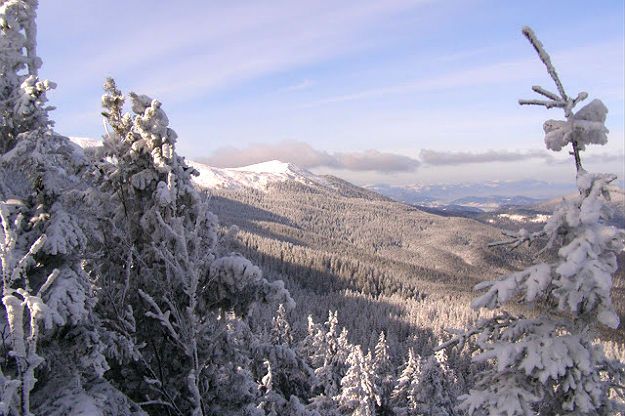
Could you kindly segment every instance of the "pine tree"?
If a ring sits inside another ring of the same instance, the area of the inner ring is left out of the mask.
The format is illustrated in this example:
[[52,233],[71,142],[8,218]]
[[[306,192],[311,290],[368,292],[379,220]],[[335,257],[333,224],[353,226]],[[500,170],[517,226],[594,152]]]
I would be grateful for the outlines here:
[[273,325],[271,334],[272,338],[272,342],[277,345],[281,345],[292,346],[293,342],[293,337],[291,331],[291,327],[288,321],[287,316],[286,310],[283,304],[280,304],[278,308],[276,316],[273,319]]
[[53,123],[48,116],[48,111],[53,108],[46,105],[46,91],[55,88],[55,84],[47,80],[41,81],[38,77],[38,71],[42,63],[36,52],[36,11],[38,4],[38,0],[2,0],[0,4],[0,145],[0,153],[5,153],[14,147],[21,134],[28,134],[34,131],[46,131]]
[[543,251],[557,251],[557,257],[544,261],[539,261],[524,270],[505,276],[498,280],[479,284],[476,289],[487,291],[473,302],[473,307],[495,308],[514,301],[535,309],[537,318],[516,317],[505,313],[482,322],[452,343],[464,340],[476,334],[479,353],[474,360],[492,364],[481,376],[475,388],[462,398],[462,406],[469,414],[514,415],[552,414],[567,415],[613,415],[617,407],[609,398],[611,389],[623,389],[622,364],[607,359],[599,345],[593,344],[596,327],[601,324],[615,329],[620,324],[611,302],[612,276],[617,269],[616,256],[624,247],[625,231],[606,225],[607,215],[605,201],[609,199],[615,175],[587,173],[582,167],[581,152],[590,144],[605,144],[607,140],[605,122],[607,109],[601,101],[595,100],[578,110],[573,109],[589,95],[583,91],[574,98],[567,94],[549,57],[531,29],[524,27],[523,32],[537,52],[557,88],[557,94],[535,85],[532,89],[547,100],[521,100],[520,104],[562,108],[566,120],[548,120],[544,125],[546,147],[557,152],[570,144],[576,167],[578,195],[572,198],[564,199],[541,231],[532,234],[524,230],[511,234],[509,240],[497,244],[511,244],[514,248],[525,242],[531,243],[544,238],[547,242]]
[[415,397],[412,393],[413,389],[417,387],[421,377],[421,360],[419,356],[414,353],[412,349],[408,349],[408,358],[401,373],[396,382],[390,398],[390,403],[394,411],[398,415],[409,415],[411,411],[416,411],[416,406],[411,397]]
[[380,406],[380,397],[375,388],[373,366],[373,360],[370,353],[365,356],[362,352],[360,346],[356,346],[350,354],[348,360],[349,368],[346,374],[341,381],[341,392],[338,400],[341,410],[345,415],[360,416],[374,416],[376,413],[376,406]]
[[380,414],[385,414],[390,411],[389,406],[390,397],[393,389],[394,377],[395,379],[394,369],[391,361],[390,352],[384,332],[380,332],[379,338],[374,350],[373,370],[375,375],[375,383],[376,389],[379,393],[380,397],[380,407],[377,412]]

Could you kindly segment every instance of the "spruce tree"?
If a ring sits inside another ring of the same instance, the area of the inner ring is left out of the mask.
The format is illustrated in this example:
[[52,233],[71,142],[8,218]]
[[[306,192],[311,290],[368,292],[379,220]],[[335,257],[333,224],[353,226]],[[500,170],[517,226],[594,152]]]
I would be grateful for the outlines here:
[[330,311],[328,318],[324,325],[325,329],[324,333],[325,335],[319,352],[322,356],[321,366],[314,370],[319,384],[326,396],[333,397],[339,394],[341,387],[341,380],[347,369],[347,365],[346,361],[349,350],[345,350],[346,333],[343,338],[341,344],[339,344],[338,322],[337,312]]
[[348,360],[349,368],[346,374],[341,381],[341,392],[338,400],[341,410],[345,415],[360,416],[374,416],[376,413],[376,406],[380,406],[380,397],[375,388],[373,368],[373,360],[370,353],[363,355],[360,346],[355,346],[350,354]]
[[509,239],[498,244],[511,244],[514,248],[526,242],[546,241],[544,248],[533,265],[494,281],[481,283],[475,288],[486,292],[472,303],[475,308],[495,308],[514,302],[533,309],[532,317],[516,316],[504,313],[482,322],[452,343],[465,340],[469,336],[477,336],[478,353],[474,359],[490,365],[467,396],[461,397],[462,407],[470,415],[603,415],[614,414],[619,406],[609,398],[613,389],[623,390],[622,364],[607,359],[600,345],[593,343],[599,326],[618,328],[619,320],[611,301],[612,277],[617,269],[616,255],[624,249],[625,232],[607,224],[608,216],[606,202],[615,188],[610,184],[616,179],[615,175],[589,173],[583,169],[581,154],[589,144],[606,144],[608,132],[604,124],[608,108],[597,98],[576,111],[577,105],[589,96],[584,91],[573,97],[568,95],[547,53],[530,28],[524,28],[523,33],[533,46],[555,84],[557,93],[536,85],[532,89],[546,99],[520,100],[520,104],[563,109],[565,120],[549,120],[544,123],[545,143],[548,149],[558,151],[570,146],[576,169],[577,195],[563,200],[540,232],[532,233],[525,230],[509,234]]
[[381,331],[377,343],[374,349],[374,354],[373,369],[375,376],[375,383],[376,389],[379,393],[380,397],[380,405],[378,411],[381,414],[386,414],[390,412],[389,403],[395,377],[394,370],[391,360],[389,347],[387,343],[385,333]]
[[417,387],[421,377],[421,360],[419,356],[414,353],[412,349],[408,349],[408,358],[396,382],[390,398],[390,403],[396,415],[408,415],[412,412],[416,412],[416,402],[412,399],[416,396],[411,392]]

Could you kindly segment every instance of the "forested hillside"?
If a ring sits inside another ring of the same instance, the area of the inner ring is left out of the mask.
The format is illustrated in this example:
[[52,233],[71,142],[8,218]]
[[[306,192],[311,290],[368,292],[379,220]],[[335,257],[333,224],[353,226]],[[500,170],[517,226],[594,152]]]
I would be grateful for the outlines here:
[[[404,341],[423,329],[432,330],[439,336],[444,336],[444,328],[460,327],[479,316],[469,308],[473,286],[488,275],[516,270],[540,251],[522,247],[512,251],[502,247],[489,248],[488,244],[502,238],[502,229],[515,230],[521,227],[540,229],[542,223],[498,217],[495,226],[488,225],[493,216],[475,219],[430,214],[412,206],[388,200],[366,190],[326,176],[327,184],[305,183],[291,180],[272,183],[263,189],[207,189],[211,194],[210,205],[225,227],[235,225],[238,231],[232,244],[260,265],[269,279],[283,279],[297,301],[296,316],[312,315],[322,319],[328,309],[338,310],[341,322],[349,328],[354,340],[361,344],[371,342],[371,329],[379,331],[392,327],[393,339]],[[612,295],[620,315],[625,317],[625,305],[623,268],[619,268]],[[620,339],[621,333],[607,332],[606,337]],[[359,320],[360,316],[367,316],[367,321]]]

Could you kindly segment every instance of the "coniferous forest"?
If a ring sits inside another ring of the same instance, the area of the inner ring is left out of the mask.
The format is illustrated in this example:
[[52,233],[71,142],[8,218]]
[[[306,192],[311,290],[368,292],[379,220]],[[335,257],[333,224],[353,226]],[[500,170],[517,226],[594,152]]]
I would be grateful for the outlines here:
[[54,129],[54,112],[45,95],[57,85],[38,76],[43,62],[37,54],[37,0],[0,0],[0,251],[3,306],[0,310],[0,416],[46,415],[295,416],[625,415],[625,346],[619,323],[625,312],[622,269],[625,231],[610,221],[610,196],[621,191],[613,174],[585,171],[584,149],[607,143],[606,106],[586,93],[566,90],[545,47],[529,27],[522,30],[554,85],[530,87],[537,96],[518,103],[546,107],[544,128],[546,149],[571,153],[571,177],[576,179],[578,193],[563,199],[544,225],[501,233],[501,229],[466,218],[445,217],[404,205],[331,176],[315,182],[288,181],[272,185],[264,192],[252,189],[212,190],[197,185],[198,170],[176,151],[177,135],[160,100],[124,90],[111,78],[104,80],[101,105],[106,131],[99,146],[82,148]]

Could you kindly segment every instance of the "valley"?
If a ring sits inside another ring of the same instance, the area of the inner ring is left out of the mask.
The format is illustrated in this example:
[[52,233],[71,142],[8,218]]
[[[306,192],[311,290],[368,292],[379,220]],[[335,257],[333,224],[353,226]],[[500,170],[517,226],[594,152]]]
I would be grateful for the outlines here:
[[[423,331],[442,336],[446,327],[460,327],[480,316],[468,306],[474,296],[473,286],[482,280],[491,279],[526,265],[537,251],[521,247],[515,250],[504,247],[489,248],[488,243],[502,239],[501,229],[539,228],[553,205],[542,201],[541,206],[503,207],[493,211],[472,214],[448,212],[426,207],[416,207],[393,200],[369,189],[359,187],[332,176],[319,176],[291,164],[276,161],[235,169],[220,169],[194,163],[200,174],[194,181],[211,196],[210,206],[224,227],[236,226],[238,231],[231,247],[259,265],[267,278],[284,280],[297,301],[297,311],[292,315],[300,317],[312,314],[317,321],[324,320],[328,310],[338,310],[341,323],[349,329],[353,341],[367,346],[371,334],[383,330],[396,334],[399,344]],[[614,298],[621,315],[625,317],[625,294],[621,267],[614,290]],[[303,320],[294,326],[303,332]]]

